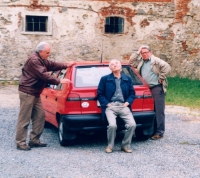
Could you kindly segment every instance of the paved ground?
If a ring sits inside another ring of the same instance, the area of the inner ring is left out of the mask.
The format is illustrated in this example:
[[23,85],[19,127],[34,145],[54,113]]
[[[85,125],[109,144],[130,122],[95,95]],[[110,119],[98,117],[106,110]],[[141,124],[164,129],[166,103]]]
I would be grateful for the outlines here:
[[4,87],[0,86],[0,171],[0,178],[87,178],[161,178],[200,178],[200,120],[199,111],[191,110],[190,109],[176,106],[166,106],[166,130],[165,137],[158,141],[147,140],[143,142],[139,142],[134,139],[131,146],[134,151],[130,154],[124,153],[120,151],[120,146],[122,135],[118,135],[114,151],[111,155],[104,152],[106,145],[106,136],[96,134],[91,136],[81,135],[77,140],[76,144],[68,147],[61,147],[58,142],[57,133],[56,129],[52,127],[44,130],[41,140],[49,144],[47,148],[35,148],[28,152],[16,150],[15,141],[15,129],[17,117],[19,109],[19,103],[17,87],[15,86]]

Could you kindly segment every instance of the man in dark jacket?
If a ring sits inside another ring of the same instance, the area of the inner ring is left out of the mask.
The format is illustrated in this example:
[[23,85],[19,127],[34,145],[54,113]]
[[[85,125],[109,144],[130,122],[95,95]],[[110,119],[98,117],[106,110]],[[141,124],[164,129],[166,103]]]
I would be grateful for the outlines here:
[[108,75],[102,77],[98,86],[97,97],[102,109],[102,116],[104,120],[106,114],[106,116],[108,121],[107,133],[108,145],[106,149],[106,153],[111,153],[113,150],[116,133],[117,126],[116,121],[117,116],[119,116],[125,123],[126,130],[125,133],[124,137],[122,141],[121,150],[127,153],[131,153],[132,151],[130,146],[134,132],[135,132],[136,124],[133,117],[131,110],[131,106],[134,100],[135,96],[135,92],[133,88],[133,84],[131,78],[125,74],[121,73],[121,68],[122,68],[121,64],[119,60],[114,59],[112,60],[111,60],[109,64],[109,68],[111,69],[112,73]]
[[[53,62],[48,60],[49,55],[51,50],[49,44],[45,42],[40,42],[36,48],[35,52],[31,54],[29,58],[22,69],[22,74],[19,85],[20,110],[19,112],[16,131],[16,139],[17,149],[26,151],[31,150],[32,147],[46,147],[47,144],[40,142],[40,137],[42,133],[44,128],[45,118],[44,112],[41,101],[40,96],[41,93],[47,83],[52,84],[58,85],[60,83],[64,84],[65,83],[70,83],[70,79],[59,79],[49,75],[48,71],[54,71],[58,70],[65,69],[72,66],[74,62],[63,63]],[[28,126],[30,123],[30,119],[32,122],[32,131],[30,132],[30,136],[29,145],[26,144],[26,139],[28,130]]]

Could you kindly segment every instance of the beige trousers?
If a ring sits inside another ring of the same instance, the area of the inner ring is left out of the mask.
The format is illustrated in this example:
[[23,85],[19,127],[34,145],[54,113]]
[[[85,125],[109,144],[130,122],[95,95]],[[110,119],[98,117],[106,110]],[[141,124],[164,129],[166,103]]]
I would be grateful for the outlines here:
[[45,116],[41,101],[40,97],[36,97],[26,93],[19,91],[20,105],[20,109],[18,117],[17,125],[16,130],[16,143],[17,145],[21,145],[26,144],[26,140],[28,131],[28,127],[30,123],[31,120],[32,122],[32,129],[30,133],[30,141],[28,142],[38,143],[39,141],[39,139],[43,131],[44,127],[45,120]]
[[109,124],[107,128],[107,134],[108,146],[112,149],[113,149],[115,140],[117,127],[116,120],[117,116],[119,116],[125,123],[126,130],[125,133],[124,138],[123,138],[121,147],[124,148],[130,148],[130,145],[132,141],[132,137],[135,132],[136,124],[132,114],[129,108],[128,107],[118,106],[110,106],[108,107],[107,107],[105,112],[107,117],[108,122]]

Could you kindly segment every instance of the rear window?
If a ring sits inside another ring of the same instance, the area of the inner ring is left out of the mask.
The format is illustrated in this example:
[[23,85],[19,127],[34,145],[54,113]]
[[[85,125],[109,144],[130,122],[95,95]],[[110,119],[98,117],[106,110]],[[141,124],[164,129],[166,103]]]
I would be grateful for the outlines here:
[[[103,76],[107,75],[111,73],[111,71],[108,66],[82,66],[80,67],[76,67],[75,82],[75,87],[97,87],[102,76]],[[129,66],[122,66],[122,73],[124,73],[129,76],[130,76],[132,80],[134,85],[143,85],[143,84],[136,74],[133,71]]]

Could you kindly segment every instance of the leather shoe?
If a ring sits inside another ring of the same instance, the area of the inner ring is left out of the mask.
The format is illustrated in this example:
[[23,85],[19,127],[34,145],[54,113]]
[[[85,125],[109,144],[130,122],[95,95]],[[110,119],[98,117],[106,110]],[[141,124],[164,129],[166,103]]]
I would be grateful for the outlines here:
[[46,147],[47,145],[48,144],[42,143],[41,142],[35,143],[29,142],[29,145],[31,148],[36,147]]
[[105,151],[107,152],[105,153],[112,153],[112,149],[108,146]]
[[129,149],[125,148],[121,148],[121,151],[123,151],[127,153],[132,153],[132,151],[129,147]]
[[29,151],[31,150],[31,147],[25,144],[23,145],[17,145],[17,148],[18,150]]
[[162,138],[164,137],[158,134],[156,134],[150,138],[153,140],[157,140]]

